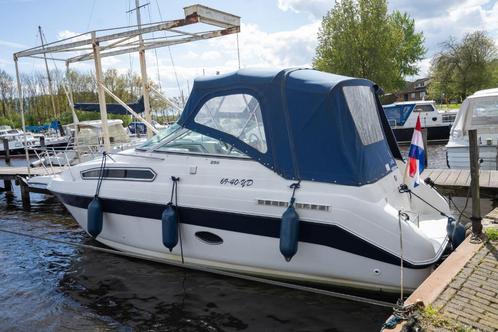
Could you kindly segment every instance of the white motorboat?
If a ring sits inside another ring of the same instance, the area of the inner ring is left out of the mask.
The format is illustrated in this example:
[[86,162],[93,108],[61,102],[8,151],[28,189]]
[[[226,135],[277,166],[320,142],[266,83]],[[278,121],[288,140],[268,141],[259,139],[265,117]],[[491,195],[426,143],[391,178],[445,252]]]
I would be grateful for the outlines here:
[[497,169],[498,119],[498,88],[478,91],[465,99],[460,108],[455,121],[451,129],[450,139],[447,145],[447,160],[449,168],[469,169],[469,150],[468,129],[476,129],[479,143],[479,156],[482,161],[480,165],[480,169],[493,170]]
[[25,152],[25,146],[27,145],[28,148],[34,147],[38,145],[38,140],[30,133],[25,133],[21,130],[17,129],[13,129],[9,126],[0,126],[0,155],[4,155],[5,153],[4,145],[2,144],[2,140],[6,139],[8,141],[9,149],[11,154],[20,154]]
[[[409,193],[403,185],[404,164],[372,82],[305,69],[280,70],[240,70],[234,73],[197,79],[180,120],[136,148],[74,166],[49,180],[47,188],[60,199],[81,226],[100,242],[116,249],[167,262],[183,261],[193,264],[254,275],[311,283],[338,285],[397,292],[400,286],[400,262],[403,257],[405,290],[413,290],[429,275],[448,244],[447,225],[452,219],[441,215],[449,213],[448,205],[436,191],[423,183]],[[400,228],[403,236],[403,252],[400,251]]]
[[423,100],[419,101],[398,102],[383,106],[386,116],[398,142],[403,143],[410,143],[418,116],[420,116],[422,127],[427,128],[427,137],[428,141],[439,142],[448,140],[451,126],[456,116],[456,111],[448,111],[446,112],[438,111],[433,100]]

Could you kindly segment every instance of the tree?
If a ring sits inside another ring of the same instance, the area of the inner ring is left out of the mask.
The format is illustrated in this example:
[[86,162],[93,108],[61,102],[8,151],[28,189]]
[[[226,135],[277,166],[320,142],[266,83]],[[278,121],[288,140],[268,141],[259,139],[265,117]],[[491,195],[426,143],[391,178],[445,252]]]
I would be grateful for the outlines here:
[[2,108],[2,113],[3,117],[8,118],[8,112],[9,106],[12,102],[14,91],[14,86],[12,77],[8,73],[3,70],[0,70],[0,100]]
[[498,82],[497,67],[498,63],[496,46],[493,40],[487,36],[486,32],[482,31],[477,31],[465,35],[460,43],[453,37],[442,44],[442,50],[432,58],[430,73],[432,80],[429,93],[433,98],[439,98],[443,96],[450,99],[458,99],[462,100],[474,92],[481,89],[495,87]]
[[318,44],[312,66],[319,70],[357,77],[367,78],[377,83],[385,89],[390,90],[403,87],[406,75],[416,75],[419,70],[415,63],[423,58],[425,51],[423,33],[415,31],[414,21],[408,14],[395,11],[389,15],[386,0],[343,0],[336,3],[323,19],[318,35]]

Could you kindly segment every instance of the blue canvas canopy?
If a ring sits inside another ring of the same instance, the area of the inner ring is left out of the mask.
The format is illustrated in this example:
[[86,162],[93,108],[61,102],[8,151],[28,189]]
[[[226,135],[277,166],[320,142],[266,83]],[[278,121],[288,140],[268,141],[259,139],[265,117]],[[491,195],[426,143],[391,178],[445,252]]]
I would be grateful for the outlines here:
[[[107,103],[106,105],[107,113],[111,114],[128,115],[129,113],[122,105],[115,103]],[[74,106],[75,109],[83,111],[96,112],[100,112],[100,108],[99,103],[75,103]],[[137,113],[141,113],[144,112],[144,101],[142,95],[137,102],[133,103],[127,104],[131,109]]]
[[[203,77],[195,80],[192,91],[178,124],[192,130],[228,143],[287,179],[308,180],[358,186],[374,182],[383,177],[396,167],[395,158],[402,158],[375,92],[377,87],[370,81],[331,74],[308,69],[264,70],[244,70],[212,77]],[[219,128],[200,123],[195,119],[204,104],[217,97],[238,94],[250,95],[259,102],[267,149],[262,151]]]
[[63,132],[62,127],[62,126],[59,120],[53,120],[52,122],[48,124],[38,125],[32,125],[26,126],[26,131],[34,133],[40,133],[48,131],[50,129],[58,130],[62,132]]
[[383,108],[387,118],[390,124],[399,126],[403,126],[408,118],[415,107],[415,103],[411,104],[394,104],[384,105]]

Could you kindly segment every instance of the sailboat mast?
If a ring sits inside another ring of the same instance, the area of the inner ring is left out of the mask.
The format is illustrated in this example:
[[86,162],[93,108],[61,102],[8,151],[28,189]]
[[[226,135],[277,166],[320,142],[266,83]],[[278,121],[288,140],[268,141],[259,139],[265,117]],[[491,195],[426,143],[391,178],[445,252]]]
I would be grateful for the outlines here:
[[[43,53],[43,57],[44,59],[45,65],[48,81],[49,95],[50,93],[52,107],[55,119],[57,119],[57,115],[55,103],[55,100],[52,88],[52,81],[50,73],[46,56],[46,53]],[[41,26],[38,27],[41,43],[42,49],[45,49],[44,41]]]
[[[143,92],[144,104],[145,120],[149,123],[151,123],[150,105],[149,94],[149,85],[146,67],[145,52],[143,38],[141,33],[139,33],[139,56],[141,73],[142,81],[142,88]],[[138,29],[141,30],[140,0],[135,0],[136,8],[137,21]],[[153,134],[151,130],[147,130],[147,137],[152,137]]]

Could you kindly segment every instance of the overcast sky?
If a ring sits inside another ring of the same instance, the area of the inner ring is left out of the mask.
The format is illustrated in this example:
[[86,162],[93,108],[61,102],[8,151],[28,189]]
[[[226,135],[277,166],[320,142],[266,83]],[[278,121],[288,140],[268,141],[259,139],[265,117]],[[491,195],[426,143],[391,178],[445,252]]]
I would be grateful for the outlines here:
[[[334,0],[225,0],[208,1],[201,4],[241,16],[240,51],[242,67],[279,67],[310,66],[317,43],[317,33],[322,16],[333,6]],[[124,25],[135,24],[135,15],[126,13],[135,0],[0,0],[0,68],[14,74],[13,53],[39,44],[38,25],[42,26],[47,40],[52,41],[90,30]],[[391,10],[395,9],[408,12],[415,20],[417,29],[425,34],[425,45],[428,50],[426,57],[420,64],[420,76],[427,75],[430,59],[439,49],[440,43],[451,35],[460,38],[466,33],[479,29],[486,29],[492,38],[498,42],[498,0],[391,0],[389,5]],[[171,51],[182,90],[188,88],[195,77],[204,74],[213,74],[217,71],[225,72],[237,69],[237,52],[235,35],[171,47]],[[160,80],[167,95],[179,95],[168,49],[159,49],[157,59],[154,52],[147,52],[148,73],[153,81]],[[141,11],[144,22],[183,18],[183,7],[202,1],[164,0],[141,0],[151,4]],[[104,69],[112,67],[124,73],[131,68],[138,72],[138,57],[134,55],[105,59]],[[22,59],[20,63],[21,71],[28,72],[44,69],[42,60]],[[92,70],[92,61],[76,65],[79,70]]]

